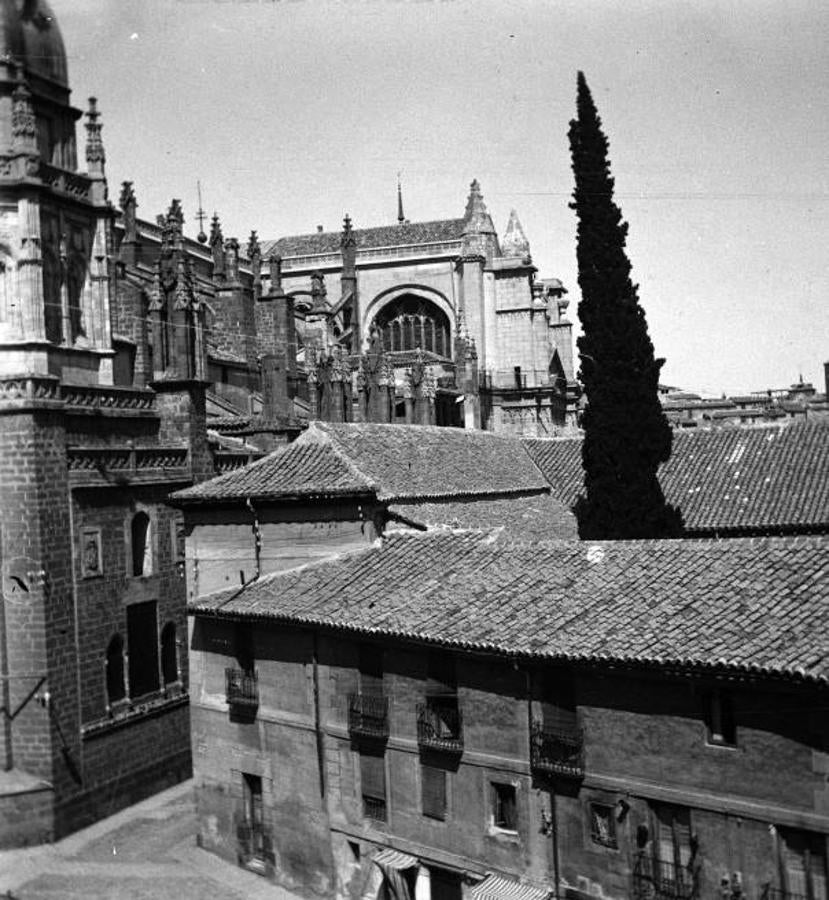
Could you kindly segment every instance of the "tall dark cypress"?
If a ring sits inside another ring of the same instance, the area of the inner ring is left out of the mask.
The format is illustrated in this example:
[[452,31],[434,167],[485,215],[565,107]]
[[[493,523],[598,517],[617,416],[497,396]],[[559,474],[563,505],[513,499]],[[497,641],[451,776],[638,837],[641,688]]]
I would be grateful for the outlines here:
[[608,142],[583,73],[578,72],[577,118],[570,123],[569,135],[575,182],[572,206],[578,217],[577,243],[578,277],[582,297],[578,309],[583,333],[577,342],[581,360],[580,375],[588,401],[583,421],[585,435],[582,452],[585,490],[576,507],[580,537],[588,539],[631,539],[678,536],[683,528],[678,510],[666,504],[657,476],[658,466],[670,457],[672,434],[658,399],[658,376],[664,360],[655,358],[637,288],[630,280],[630,265],[625,250],[628,227],[613,199],[614,181],[610,174]]

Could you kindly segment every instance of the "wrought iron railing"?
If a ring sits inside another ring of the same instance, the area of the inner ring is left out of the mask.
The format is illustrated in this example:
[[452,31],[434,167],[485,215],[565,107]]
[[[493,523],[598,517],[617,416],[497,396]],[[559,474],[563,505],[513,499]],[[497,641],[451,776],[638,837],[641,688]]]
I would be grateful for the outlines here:
[[382,695],[377,695],[356,693],[349,696],[349,707],[348,724],[350,733],[354,736],[381,739],[387,738],[389,734],[388,709],[388,698]]
[[531,766],[534,771],[577,778],[584,777],[583,733],[580,728],[558,729],[545,727],[542,721],[534,720],[531,727]]
[[363,795],[363,811],[364,817],[373,821],[382,822],[386,822],[387,818],[386,803],[385,798],[379,798]]
[[430,700],[417,706],[417,716],[418,742],[424,748],[449,752],[462,752],[463,745],[462,715],[455,702],[448,700]]
[[633,900],[695,900],[698,895],[698,880],[695,872],[691,867],[661,860],[642,854],[636,859],[633,875]]
[[226,668],[225,672],[226,686],[226,698],[229,705],[235,707],[245,707],[255,709],[259,704],[258,675],[256,671],[248,671],[236,668]]

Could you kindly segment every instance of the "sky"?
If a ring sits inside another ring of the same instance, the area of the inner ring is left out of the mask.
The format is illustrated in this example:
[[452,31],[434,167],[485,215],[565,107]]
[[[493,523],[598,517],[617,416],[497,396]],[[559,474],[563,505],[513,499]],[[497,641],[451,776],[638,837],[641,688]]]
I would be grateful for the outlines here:
[[829,357],[829,5],[819,0],[601,0],[110,0],[51,0],[67,49],[73,104],[84,109],[89,95],[99,98],[111,198],[116,202],[121,180],[133,180],[141,216],[154,220],[175,197],[183,201],[186,233],[196,236],[197,179],[208,215],[218,210],[224,234],[245,241],[253,228],[264,239],[339,227],[346,212],[360,228],[396,222],[396,183],[400,172],[406,217],[413,221],[462,217],[470,181],[477,177],[497,229],[503,235],[511,208],[517,209],[541,277],[558,276],[569,289],[570,317],[577,326],[576,215],[567,207],[573,187],[567,130],[575,111],[576,72],[584,70],[608,136],[617,202],[629,224],[628,251],[657,356],[666,358],[661,382],[708,395],[787,387],[801,376],[823,390],[823,364]]

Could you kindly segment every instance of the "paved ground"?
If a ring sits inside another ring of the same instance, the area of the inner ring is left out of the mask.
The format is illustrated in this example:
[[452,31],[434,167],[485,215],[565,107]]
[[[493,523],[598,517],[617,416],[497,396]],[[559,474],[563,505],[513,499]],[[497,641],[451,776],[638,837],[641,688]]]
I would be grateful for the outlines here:
[[197,847],[192,784],[188,781],[54,844],[14,851],[0,851],[0,900],[10,896],[16,900],[203,900],[299,900],[296,896]]

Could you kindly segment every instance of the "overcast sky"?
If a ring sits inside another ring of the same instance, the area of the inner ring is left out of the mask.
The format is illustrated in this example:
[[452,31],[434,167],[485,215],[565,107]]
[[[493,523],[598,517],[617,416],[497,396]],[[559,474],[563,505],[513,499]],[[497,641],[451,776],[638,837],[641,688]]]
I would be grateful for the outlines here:
[[224,234],[245,241],[253,227],[263,238],[339,227],[346,211],[360,228],[396,221],[396,172],[402,171],[406,216],[413,221],[462,216],[471,178],[478,178],[499,233],[516,207],[542,277],[556,275],[569,287],[574,322],[578,295],[567,127],[575,109],[576,71],[584,70],[608,134],[617,201],[630,225],[628,249],[657,354],[666,358],[662,381],[711,394],[788,386],[801,375],[823,389],[823,362],[829,358],[829,150],[829,5],[821,0],[711,0],[634,2],[586,0],[85,0],[51,0],[68,51],[73,103],[83,108],[89,95],[99,97],[112,200],[124,178],[134,181],[140,215],[152,219],[175,197],[183,199],[187,233],[195,237],[196,180],[201,179],[205,210],[220,213]]

